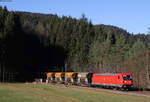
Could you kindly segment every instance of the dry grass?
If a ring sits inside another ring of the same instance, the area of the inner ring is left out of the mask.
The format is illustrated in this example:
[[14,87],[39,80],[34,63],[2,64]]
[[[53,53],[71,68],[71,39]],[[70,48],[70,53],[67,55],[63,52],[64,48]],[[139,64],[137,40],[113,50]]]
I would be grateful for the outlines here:
[[150,98],[144,97],[134,96],[126,95],[116,94],[105,92],[98,92],[98,91],[82,89],[70,87],[58,86],[43,84],[0,84],[0,102],[150,102]]

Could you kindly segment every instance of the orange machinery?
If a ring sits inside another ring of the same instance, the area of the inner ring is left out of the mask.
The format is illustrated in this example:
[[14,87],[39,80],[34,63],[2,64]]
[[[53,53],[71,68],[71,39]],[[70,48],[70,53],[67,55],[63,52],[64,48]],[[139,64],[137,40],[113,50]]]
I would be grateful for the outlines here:
[[65,75],[65,82],[67,83],[71,83],[75,84],[76,81],[77,83],[77,74],[79,73],[75,72],[66,72]]

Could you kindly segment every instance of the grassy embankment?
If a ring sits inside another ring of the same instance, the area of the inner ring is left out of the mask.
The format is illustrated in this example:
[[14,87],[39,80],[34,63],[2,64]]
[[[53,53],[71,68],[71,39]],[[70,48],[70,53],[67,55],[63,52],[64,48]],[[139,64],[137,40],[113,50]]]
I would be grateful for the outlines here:
[[0,84],[0,102],[150,102],[150,98],[145,97],[133,96],[127,95],[115,94],[107,92],[102,92],[91,90],[82,89],[70,87],[58,86],[42,84]]

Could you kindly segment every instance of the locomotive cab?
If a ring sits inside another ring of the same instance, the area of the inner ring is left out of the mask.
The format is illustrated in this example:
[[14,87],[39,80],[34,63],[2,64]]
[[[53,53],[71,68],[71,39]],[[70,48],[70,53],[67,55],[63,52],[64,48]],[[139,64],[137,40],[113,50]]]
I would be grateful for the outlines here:
[[122,75],[123,79],[126,80],[132,80],[132,76],[130,74],[128,75]]
[[132,87],[133,86],[133,82],[132,75],[129,73],[125,73],[123,74],[122,75],[122,88],[128,89]]

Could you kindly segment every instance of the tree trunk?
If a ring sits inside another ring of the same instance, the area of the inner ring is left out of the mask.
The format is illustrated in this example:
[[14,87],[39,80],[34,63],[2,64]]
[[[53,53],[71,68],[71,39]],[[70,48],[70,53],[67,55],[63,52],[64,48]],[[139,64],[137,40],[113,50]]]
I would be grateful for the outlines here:
[[147,88],[150,88],[150,81],[149,83],[150,79],[149,76],[150,78],[149,71],[149,52],[147,50],[146,55],[146,63],[147,61],[146,68],[147,80]]

